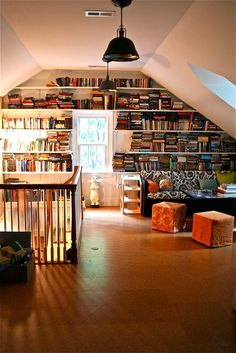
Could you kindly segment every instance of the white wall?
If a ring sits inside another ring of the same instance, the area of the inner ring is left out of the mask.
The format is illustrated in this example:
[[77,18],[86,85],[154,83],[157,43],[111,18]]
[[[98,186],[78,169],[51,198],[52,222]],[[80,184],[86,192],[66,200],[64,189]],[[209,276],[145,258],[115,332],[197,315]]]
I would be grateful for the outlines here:
[[25,47],[20,41],[18,37],[13,30],[2,16],[0,16],[0,26],[1,39],[0,43],[1,47],[0,74],[0,96],[4,96],[10,90],[14,87],[33,75],[41,71],[41,67],[40,67],[32,56]]
[[116,173],[83,173],[82,176],[83,187],[82,188],[82,193],[84,197],[86,202],[86,206],[89,207],[90,205],[90,184],[89,182],[92,176],[95,175],[101,178],[102,180],[100,188],[100,197],[99,201],[101,206],[119,206],[119,190],[118,186],[120,182],[120,174]]
[[193,5],[187,10],[181,20],[173,29],[157,49],[155,53],[142,69],[142,72],[159,82],[177,96],[200,112],[211,120],[232,136],[236,138],[236,113],[234,108],[230,106],[205,87],[191,69],[189,64],[195,65],[201,68],[206,69],[222,76],[234,83],[236,82],[236,53],[235,49],[236,37],[235,11],[236,1],[206,1],[195,1]]

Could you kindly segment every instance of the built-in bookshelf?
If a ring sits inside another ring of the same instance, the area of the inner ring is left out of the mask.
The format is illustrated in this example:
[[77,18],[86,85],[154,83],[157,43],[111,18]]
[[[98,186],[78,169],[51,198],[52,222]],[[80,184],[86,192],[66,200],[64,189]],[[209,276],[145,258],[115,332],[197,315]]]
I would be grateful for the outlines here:
[[72,111],[63,111],[58,115],[53,111],[45,113],[45,110],[39,109],[35,112],[33,112],[29,109],[22,111],[17,109],[11,110],[13,109],[3,109],[2,114],[2,129],[17,129],[32,130],[36,129],[49,130],[72,130]]
[[[75,77],[71,77],[65,76],[67,77],[59,77],[54,81],[49,82],[48,86],[52,86],[77,87],[99,87],[104,78],[95,77],[81,77],[83,78]],[[145,78],[114,78],[113,80],[116,86],[121,87],[129,87],[148,88],[153,86],[154,82],[151,78],[147,77]]]
[[150,88],[143,91],[140,87],[138,91],[134,92],[131,88],[129,93],[128,90],[124,91],[118,89],[118,92],[116,102],[116,110],[132,110],[137,111],[160,110],[172,110],[183,109],[188,106],[183,102],[178,100],[173,96],[164,88],[160,87]]
[[1,170],[3,174],[20,173],[29,173],[34,172],[38,173],[71,172],[73,168],[72,159],[72,111],[63,111],[52,112],[54,111],[47,112],[40,110],[10,110],[3,109],[2,113],[1,146],[2,161]]
[[[208,119],[170,93],[165,87],[159,87],[150,78],[114,79],[118,90],[111,92],[101,92],[97,89],[104,78],[93,78],[59,77],[44,86],[18,86],[4,98],[1,127],[5,133],[2,145],[3,172],[50,172],[69,171],[73,170],[71,136],[73,132],[72,115],[77,110],[99,110],[110,109],[114,114],[113,135],[113,171],[126,172],[136,172],[142,169],[185,170],[236,170],[236,153],[235,140],[228,135]],[[31,135],[31,140],[21,138],[21,131],[27,134],[28,130],[37,132],[37,135]],[[13,130],[18,135],[13,142],[9,137]]]
[[56,172],[72,172],[72,158],[71,154],[53,153],[42,153],[38,154],[32,153],[3,153],[3,165],[2,172],[7,174],[26,172],[38,172],[36,173],[45,172],[49,173]]
[[153,82],[150,78],[137,78],[129,79],[115,78],[113,79],[117,87],[117,90],[110,92],[103,92],[98,91],[99,86],[104,78],[92,78],[60,77],[48,83],[46,86],[31,87],[33,86],[18,86],[7,95],[4,99],[3,108],[14,109],[97,109],[116,109],[116,107],[118,96],[117,92],[127,89],[138,90],[136,89],[149,90],[151,86],[152,88]]
[[115,152],[113,159],[113,172],[137,172],[143,169],[146,170],[172,170],[176,171],[181,170],[191,170],[208,171],[212,170],[219,171],[228,171],[236,169],[236,164],[235,153],[234,155],[214,153],[203,154],[203,153],[196,154],[168,153],[155,153],[157,154],[149,153],[151,154],[143,153],[123,153]]
[[220,170],[228,171],[236,169],[236,141],[208,119],[192,109],[182,109],[177,111],[164,110],[152,111],[133,111],[125,110],[116,112],[115,116],[114,137],[115,141],[114,145],[115,153],[113,159],[113,170],[119,172],[134,172],[142,169],[151,170]]

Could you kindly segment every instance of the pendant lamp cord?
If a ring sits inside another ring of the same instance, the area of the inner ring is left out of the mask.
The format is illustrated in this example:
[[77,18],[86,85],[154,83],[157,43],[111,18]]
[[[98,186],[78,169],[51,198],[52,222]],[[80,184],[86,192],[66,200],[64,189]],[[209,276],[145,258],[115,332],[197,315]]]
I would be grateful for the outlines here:
[[123,7],[120,7],[121,11],[121,23],[118,29],[117,30],[117,37],[125,37],[126,35],[126,30],[124,26],[123,25]]
[[108,71],[108,66],[109,62],[107,60],[107,69],[106,80],[108,81],[109,80]]

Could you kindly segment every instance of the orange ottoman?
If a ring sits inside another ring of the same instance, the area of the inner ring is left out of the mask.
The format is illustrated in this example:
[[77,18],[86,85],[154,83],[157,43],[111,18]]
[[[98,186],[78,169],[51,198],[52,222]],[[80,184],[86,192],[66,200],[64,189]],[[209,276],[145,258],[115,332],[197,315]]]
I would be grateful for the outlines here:
[[152,229],[161,231],[166,232],[175,233],[181,231],[185,227],[186,219],[186,206],[185,204],[170,202],[160,202],[162,203],[154,204],[152,207]]
[[233,243],[233,235],[234,217],[220,212],[213,211],[206,212],[194,213],[193,217],[193,221],[192,238],[193,239],[201,243],[210,247],[217,247],[221,246],[230,245]]

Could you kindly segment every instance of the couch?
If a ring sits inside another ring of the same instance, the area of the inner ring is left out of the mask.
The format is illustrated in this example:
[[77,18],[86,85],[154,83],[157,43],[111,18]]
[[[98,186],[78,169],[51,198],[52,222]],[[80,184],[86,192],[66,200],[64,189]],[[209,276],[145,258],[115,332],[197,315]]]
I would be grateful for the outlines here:
[[[212,207],[212,201],[205,201],[200,204],[199,200],[194,200],[183,191],[186,190],[197,190],[201,189],[208,190],[214,190],[221,183],[217,180],[223,177],[232,178],[232,173],[218,173],[214,171],[154,171],[156,170],[146,171],[142,170],[140,173],[141,177],[142,195],[141,213],[145,216],[152,216],[152,204],[168,200],[172,202],[178,202],[185,203],[187,207],[187,215],[191,216],[195,212],[207,210]],[[235,178],[235,174],[233,171],[233,178]]]

